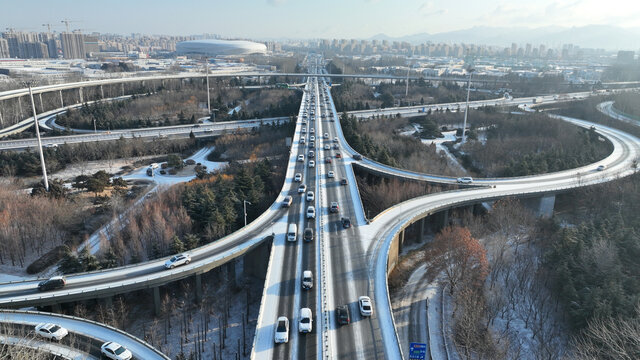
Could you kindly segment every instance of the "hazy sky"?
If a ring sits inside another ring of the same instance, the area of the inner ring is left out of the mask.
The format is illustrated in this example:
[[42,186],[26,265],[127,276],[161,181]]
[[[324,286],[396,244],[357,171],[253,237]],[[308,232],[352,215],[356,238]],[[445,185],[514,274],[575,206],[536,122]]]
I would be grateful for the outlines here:
[[77,21],[69,25],[73,29],[124,34],[133,33],[180,35],[211,33],[232,37],[264,38],[273,37],[308,38],[366,38],[379,33],[395,36],[409,35],[422,32],[435,33],[468,28],[474,26],[580,26],[590,24],[605,24],[626,27],[640,27],[640,0],[449,0],[445,1],[405,0],[160,0],[111,0],[105,1],[83,0],[29,0],[19,1],[3,0],[0,4],[0,25],[3,29],[9,27],[27,31],[41,31],[46,29],[41,24],[52,23],[57,31],[65,30],[60,21],[65,18]]

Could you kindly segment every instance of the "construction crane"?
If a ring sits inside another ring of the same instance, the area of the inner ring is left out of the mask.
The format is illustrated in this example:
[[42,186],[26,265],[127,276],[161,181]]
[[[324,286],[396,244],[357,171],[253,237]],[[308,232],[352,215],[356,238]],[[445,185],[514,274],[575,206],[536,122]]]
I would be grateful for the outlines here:
[[51,33],[51,28],[53,25],[54,24],[47,23],[46,24],[42,24],[43,27],[47,27],[48,31],[48,33]]
[[68,19],[64,19],[60,22],[63,23],[66,25],[67,34],[68,33],[70,32],[69,25],[71,23],[76,22],[78,21],[73,21]]

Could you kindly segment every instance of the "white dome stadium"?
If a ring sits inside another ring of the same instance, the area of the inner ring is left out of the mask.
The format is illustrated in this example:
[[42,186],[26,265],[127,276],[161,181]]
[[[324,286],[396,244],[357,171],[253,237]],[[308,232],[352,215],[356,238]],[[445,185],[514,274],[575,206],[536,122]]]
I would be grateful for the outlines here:
[[178,54],[182,54],[201,55],[214,57],[220,55],[242,55],[258,53],[266,53],[266,45],[259,43],[249,41],[235,40],[227,40],[208,39],[204,40],[196,40],[180,42],[176,44],[176,50]]

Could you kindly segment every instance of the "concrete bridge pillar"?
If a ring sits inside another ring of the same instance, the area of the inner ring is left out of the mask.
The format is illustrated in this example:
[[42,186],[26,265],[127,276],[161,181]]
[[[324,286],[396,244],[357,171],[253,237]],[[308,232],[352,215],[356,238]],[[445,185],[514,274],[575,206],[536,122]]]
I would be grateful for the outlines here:
[[2,113],[0,110],[0,126],[4,127],[3,116],[2,118]]
[[154,312],[156,316],[159,316],[161,313],[161,302],[159,288],[157,286],[153,288],[154,308]]
[[548,218],[552,216],[555,204],[555,195],[547,195],[537,198],[530,198],[521,200],[522,204],[536,215],[536,216],[544,218]]
[[22,104],[21,97],[18,97],[18,102],[20,114],[20,118],[24,118],[24,116]]
[[81,87],[79,87],[78,90],[80,103],[83,103],[84,102],[83,95],[83,88]]
[[419,231],[418,242],[422,243],[424,237],[424,233],[426,217],[424,217],[420,219],[419,227]]
[[61,108],[64,107],[64,103],[63,99],[62,90],[60,90],[59,93],[60,102],[60,106]]
[[104,97],[104,90],[103,85],[100,85],[101,99],[104,99],[105,95]]
[[545,218],[550,218],[553,214],[555,203],[555,195],[549,195],[541,198],[539,202],[538,214],[536,214],[540,217]]
[[125,83],[121,83],[121,88],[122,96],[123,96],[125,95],[124,84]]
[[249,252],[244,257],[243,266],[243,270],[246,275],[255,277],[261,279],[265,279],[266,274],[266,270],[270,261],[271,249],[273,241],[273,237],[270,236],[261,243],[261,244]]
[[107,297],[102,299],[106,308],[112,308],[113,306],[113,297],[111,296],[107,296]]
[[227,280],[229,285],[236,289],[242,284],[243,270],[243,262],[241,258],[240,259],[236,258],[237,259],[232,260],[226,264],[227,274]]
[[43,103],[42,94],[43,93],[39,93],[39,100],[41,109],[40,112],[44,112],[45,111]]
[[52,312],[57,313],[61,313],[61,305],[58,303],[51,305]]
[[202,275],[198,273],[196,274],[195,275],[195,299],[198,304],[202,301]]

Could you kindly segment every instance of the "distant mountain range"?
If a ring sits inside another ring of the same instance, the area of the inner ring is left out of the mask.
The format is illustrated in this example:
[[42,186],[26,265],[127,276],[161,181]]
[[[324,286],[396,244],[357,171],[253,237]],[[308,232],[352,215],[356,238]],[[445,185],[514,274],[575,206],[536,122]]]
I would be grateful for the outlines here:
[[514,27],[496,27],[478,26],[467,29],[433,34],[423,33],[399,37],[390,37],[384,34],[375,35],[368,40],[404,41],[414,44],[424,43],[429,41],[435,43],[463,43],[491,45],[508,47],[515,42],[521,46],[527,43],[534,45],[544,44],[553,47],[565,44],[573,44],[585,48],[601,48],[609,50],[638,50],[640,46],[640,28],[624,28],[607,25],[590,25],[586,26],[566,28],[553,26],[536,28]]

